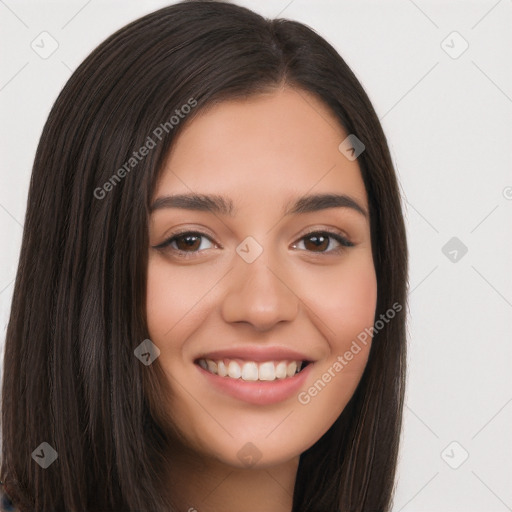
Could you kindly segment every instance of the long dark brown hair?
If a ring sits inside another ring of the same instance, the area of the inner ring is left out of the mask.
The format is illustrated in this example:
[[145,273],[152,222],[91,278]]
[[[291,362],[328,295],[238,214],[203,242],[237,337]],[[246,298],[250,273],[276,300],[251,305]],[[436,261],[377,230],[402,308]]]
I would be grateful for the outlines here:
[[[367,147],[358,159],[369,202],[372,247],[378,287],[376,319],[397,303],[404,308],[376,334],[362,379],[344,411],[321,439],[301,455],[293,499],[293,512],[388,511],[391,505],[403,408],[406,353],[407,244],[399,190],[386,139],[374,109],[357,78],[333,47],[306,25],[282,19],[268,20],[241,6],[215,1],[188,1],[168,6],[128,24],[99,45],[72,75],[53,106],[39,142],[31,178],[23,238],[5,346],[2,398],[2,447],[1,478],[13,501],[24,511],[136,511],[167,512],[175,508],[163,498],[163,480],[167,439],[156,408],[162,397],[158,361],[146,367],[134,355],[134,350],[148,335],[145,310],[149,205],[158,174],[178,132],[200,112],[215,103],[270,91],[284,84],[313,93],[331,109],[347,133],[356,135]],[[30,455],[44,441],[58,452],[58,459],[45,470]],[[148,135],[155,140],[156,146],[133,166],[132,153],[148,143]],[[177,125],[168,122],[178,108],[194,102],[194,108]],[[153,132],[162,124],[166,126],[158,140]]]

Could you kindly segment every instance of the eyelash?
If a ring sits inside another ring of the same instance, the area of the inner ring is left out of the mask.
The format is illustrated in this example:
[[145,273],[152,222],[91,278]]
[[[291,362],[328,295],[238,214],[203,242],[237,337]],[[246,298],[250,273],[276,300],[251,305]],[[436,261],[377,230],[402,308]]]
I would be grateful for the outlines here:
[[[172,252],[176,253],[177,257],[185,259],[189,258],[194,258],[200,251],[184,251],[172,248],[170,246],[175,240],[185,235],[191,235],[197,237],[205,237],[214,243],[210,236],[204,233],[197,231],[184,231],[180,232],[174,233],[169,238],[159,245],[152,247],[155,249]],[[313,235],[327,235],[327,238],[331,238],[337,241],[340,245],[340,247],[326,251],[321,251],[317,253],[313,251],[305,251],[315,254],[326,255],[340,253],[355,245],[342,235],[340,233],[327,230],[314,230],[303,235],[299,240],[300,241]]]

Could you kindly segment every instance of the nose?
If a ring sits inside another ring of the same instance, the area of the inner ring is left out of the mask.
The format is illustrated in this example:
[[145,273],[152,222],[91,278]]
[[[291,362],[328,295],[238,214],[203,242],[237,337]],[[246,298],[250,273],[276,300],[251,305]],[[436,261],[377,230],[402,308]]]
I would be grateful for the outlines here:
[[267,259],[260,257],[251,263],[247,263],[241,259],[235,264],[236,268],[228,274],[229,284],[222,303],[221,313],[225,321],[231,323],[241,322],[250,324],[256,331],[267,331],[280,322],[289,322],[296,318],[299,308],[299,298],[294,290],[286,273],[278,269],[274,264],[271,268]]

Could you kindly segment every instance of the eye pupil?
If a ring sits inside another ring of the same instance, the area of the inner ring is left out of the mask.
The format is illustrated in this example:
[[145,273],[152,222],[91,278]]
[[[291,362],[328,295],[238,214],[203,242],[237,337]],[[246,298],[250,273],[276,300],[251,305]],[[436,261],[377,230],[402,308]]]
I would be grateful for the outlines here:
[[178,247],[179,250],[184,250],[180,246],[180,241],[184,241],[184,247],[186,248],[193,249],[197,249],[196,244],[197,246],[197,241],[200,240],[200,237],[196,235],[184,235],[176,237],[176,243]]
[[[321,234],[314,234],[306,237],[305,240],[308,241],[308,240],[313,241],[313,247],[316,248],[320,248],[324,250],[328,248],[329,242],[329,238]],[[325,245],[326,240],[327,241],[327,245],[325,247]],[[305,245],[307,249],[307,241]],[[321,246],[324,245],[324,247]]]

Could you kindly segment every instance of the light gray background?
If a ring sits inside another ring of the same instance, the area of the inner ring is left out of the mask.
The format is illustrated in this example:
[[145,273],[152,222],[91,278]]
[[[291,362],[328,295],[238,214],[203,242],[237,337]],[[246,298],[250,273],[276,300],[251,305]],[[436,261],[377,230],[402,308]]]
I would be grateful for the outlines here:
[[[511,374],[512,288],[512,240],[510,222],[512,215],[511,131],[512,109],[511,28],[512,0],[470,1],[367,1],[246,0],[238,2],[268,17],[281,16],[308,24],[335,46],[364,85],[384,126],[401,182],[410,246],[410,271],[409,372],[404,428],[394,512],[432,511],[497,512],[512,510],[512,378]],[[0,231],[2,246],[0,261],[0,313],[2,353],[20,245],[32,163],[40,133],[54,100],[74,69],[104,39],[126,23],[172,2],[162,1],[28,1],[0,0],[0,146]],[[41,42],[42,31],[47,31],[60,45],[54,53],[44,60],[31,47],[32,41],[48,49],[50,41]],[[453,236],[458,245],[441,250]],[[460,241],[469,251],[462,256]]]

